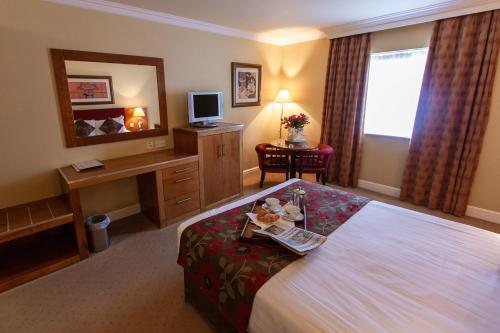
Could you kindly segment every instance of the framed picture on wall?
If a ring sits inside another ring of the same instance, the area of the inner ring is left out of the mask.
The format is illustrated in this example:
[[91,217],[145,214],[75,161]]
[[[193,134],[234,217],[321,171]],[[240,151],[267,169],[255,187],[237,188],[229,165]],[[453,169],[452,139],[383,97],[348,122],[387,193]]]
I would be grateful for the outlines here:
[[260,105],[261,77],[261,65],[255,64],[237,63],[233,62],[231,63],[232,79],[232,106],[235,107],[256,106]]
[[114,100],[112,82],[112,77],[110,76],[73,75],[68,75],[68,83],[69,93],[72,105],[81,105],[104,104],[114,104]]

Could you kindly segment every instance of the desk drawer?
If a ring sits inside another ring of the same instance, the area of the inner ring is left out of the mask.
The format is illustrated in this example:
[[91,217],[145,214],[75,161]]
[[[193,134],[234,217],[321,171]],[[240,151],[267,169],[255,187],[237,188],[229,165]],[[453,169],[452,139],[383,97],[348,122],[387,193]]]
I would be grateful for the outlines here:
[[182,195],[196,191],[198,191],[199,187],[198,171],[196,170],[195,172],[185,173],[170,177],[163,180],[163,187],[165,200],[172,199]]
[[195,191],[166,201],[165,204],[165,211],[167,220],[171,219],[196,210],[200,209],[200,204],[199,191]]
[[176,177],[180,175],[185,175],[193,172],[197,172],[198,170],[198,163],[197,161],[195,162],[187,163],[167,168],[163,170],[163,177],[164,179],[172,177]]

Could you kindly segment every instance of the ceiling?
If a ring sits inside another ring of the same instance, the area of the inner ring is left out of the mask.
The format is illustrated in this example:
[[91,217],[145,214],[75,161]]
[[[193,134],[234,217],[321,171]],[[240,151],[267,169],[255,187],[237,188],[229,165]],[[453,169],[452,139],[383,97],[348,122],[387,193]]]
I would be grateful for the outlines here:
[[444,2],[445,0],[322,0],[256,0],[252,1],[244,0],[112,0],[116,2],[144,8],[240,29],[255,32],[261,32],[276,29],[295,27],[323,28],[393,13]]
[[173,15],[210,24],[220,26],[221,30],[236,30],[269,42],[282,45],[304,40],[315,39],[326,36],[330,37],[340,30],[359,29],[367,25],[385,25],[391,27],[404,25],[401,21],[413,20],[418,23],[431,20],[444,13],[454,13],[448,16],[468,14],[473,7],[472,12],[500,8],[500,0],[344,0],[180,0],[71,0],[67,1],[49,0],[50,1],[76,5],[80,3],[107,4],[117,4],[124,5],[117,9],[130,9],[134,8],[145,10],[150,13]]

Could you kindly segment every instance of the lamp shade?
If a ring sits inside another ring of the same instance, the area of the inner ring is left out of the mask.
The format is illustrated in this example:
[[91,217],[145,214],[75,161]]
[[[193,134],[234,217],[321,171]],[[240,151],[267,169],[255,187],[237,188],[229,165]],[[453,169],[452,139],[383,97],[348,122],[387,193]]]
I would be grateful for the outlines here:
[[144,111],[142,107],[137,107],[134,109],[133,116],[134,117],[145,117],[145,115]]
[[279,91],[275,99],[275,102],[278,103],[291,103],[293,102],[290,95],[288,90],[284,89],[283,89]]

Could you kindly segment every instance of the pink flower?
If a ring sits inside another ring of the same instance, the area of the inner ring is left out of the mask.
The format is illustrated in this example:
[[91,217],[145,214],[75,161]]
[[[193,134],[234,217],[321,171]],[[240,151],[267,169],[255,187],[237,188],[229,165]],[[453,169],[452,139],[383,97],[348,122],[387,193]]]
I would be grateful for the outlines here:
[[348,218],[348,216],[347,215],[343,213],[339,213],[337,216],[337,220],[341,223],[345,222]]
[[349,204],[347,207],[350,212],[356,212],[358,210],[358,206],[353,204]]
[[285,129],[294,128],[303,128],[305,125],[310,123],[309,121],[309,117],[303,113],[298,114],[300,115],[292,115],[288,117],[284,117],[281,124],[285,125]]

